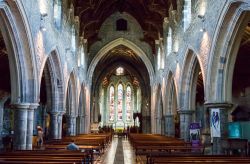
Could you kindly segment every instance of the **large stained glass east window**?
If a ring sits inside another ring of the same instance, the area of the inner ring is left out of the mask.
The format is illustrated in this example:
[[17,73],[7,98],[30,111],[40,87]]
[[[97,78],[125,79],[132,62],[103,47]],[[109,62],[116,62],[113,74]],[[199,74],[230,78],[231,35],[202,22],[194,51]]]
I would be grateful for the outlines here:
[[131,118],[132,112],[132,100],[131,96],[132,98],[131,93],[131,88],[129,85],[126,90],[126,120],[129,121],[130,121],[132,117]]
[[119,84],[118,87],[118,95],[117,110],[117,118],[118,122],[120,120],[122,120],[122,116],[123,112],[122,113],[123,105],[123,88],[122,84]]
[[110,98],[109,96],[110,100],[110,104],[109,119],[110,121],[114,121],[115,115],[115,106],[113,105],[115,105],[114,101],[115,103],[114,98],[114,88],[112,85],[110,88]]

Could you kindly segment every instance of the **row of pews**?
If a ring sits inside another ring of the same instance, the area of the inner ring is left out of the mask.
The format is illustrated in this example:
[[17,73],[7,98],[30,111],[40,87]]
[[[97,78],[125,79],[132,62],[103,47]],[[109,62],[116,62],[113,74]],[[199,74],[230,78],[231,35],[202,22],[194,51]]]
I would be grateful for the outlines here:
[[180,163],[236,163],[250,163],[250,158],[248,157],[233,156],[221,155],[205,155],[204,152],[205,146],[192,146],[191,143],[181,140],[176,138],[153,134],[129,134],[129,139],[135,151],[136,161],[139,163],[156,164],[171,163],[169,164]]
[[[100,134],[85,134],[76,136],[66,137],[62,139],[58,140],[51,140],[46,142],[41,149],[27,150],[18,151],[4,152],[0,152],[0,163],[10,164],[15,163],[25,164],[23,163],[31,164],[36,163],[41,164],[45,163],[62,164],[87,164],[94,163],[94,159],[96,155],[100,155],[108,146],[112,140],[112,133],[102,133]],[[67,145],[71,143],[72,141],[79,146],[79,150],[67,150]]]

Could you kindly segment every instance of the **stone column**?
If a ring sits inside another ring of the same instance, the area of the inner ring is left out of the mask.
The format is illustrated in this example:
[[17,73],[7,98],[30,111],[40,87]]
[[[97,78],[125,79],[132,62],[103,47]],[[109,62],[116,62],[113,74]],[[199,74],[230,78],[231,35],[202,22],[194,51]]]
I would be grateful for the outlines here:
[[58,139],[58,112],[51,112],[50,115],[50,135],[51,139]]
[[180,115],[180,138],[185,139],[183,140],[188,141],[190,140],[189,129],[190,124],[192,121],[192,115],[194,111],[192,110],[181,110],[178,112]]
[[[205,105],[210,111],[211,113],[211,109],[219,109],[220,115],[219,113],[220,125],[220,129],[221,137],[212,137],[211,135],[211,143],[213,144],[212,149],[212,153],[215,154],[223,154],[223,153],[221,145],[221,140],[226,138],[227,136],[227,131],[228,115],[228,111],[232,106],[232,104],[228,103],[220,103],[217,102],[213,103],[205,103]],[[210,117],[209,118],[210,120]],[[210,123],[211,125],[211,122]]]
[[62,137],[62,124],[63,114],[65,113],[59,113],[58,115],[57,122],[58,126],[57,124],[58,130],[57,129],[58,134],[57,139],[61,139]]
[[175,135],[175,128],[174,119],[174,115],[172,114],[169,114],[165,115],[165,134],[168,136],[174,137]]
[[150,133],[151,131],[151,116],[144,116],[143,115],[141,124],[142,128],[142,132],[145,133]]
[[80,122],[80,134],[84,134],[85,132],[85,117],[86,116],[83,115],[79,116]]
[[34,111],[38,106],[40,104],[37,104],[33,103],[35,104],[30,104],[30,105],[27,111],[27,130],[26,145],[26,149],[28,150],[32,150],[33,134],[34,118]]
[[77,128],[76,127],[77,123],[76,125],[76,117],[75,115],[72,119],[73,123],[72,122],[73,127],[71,128],[73,128],[72,132],[73,130],[73,134],[75,137],[77,133],[76,132]]
[[68,116],[67,119],[67,126],[68,132],[66,133],[70,136],[74,136],[76,131],[76,125],[75,127],[76,123],[76,117],[70,116]]
[[27,125],[28,109],[30,106],[30,104],[28,103],[19,103],[21,104],[16,104],[14,105],[15,109],[14,114],[14,149],[17,150],[25,150],[27,146],[26,147],[27,129]]

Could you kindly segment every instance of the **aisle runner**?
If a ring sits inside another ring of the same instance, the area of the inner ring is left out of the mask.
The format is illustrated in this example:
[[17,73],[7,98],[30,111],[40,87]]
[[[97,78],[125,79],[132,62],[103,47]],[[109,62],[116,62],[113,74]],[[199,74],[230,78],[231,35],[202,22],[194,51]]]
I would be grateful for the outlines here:
[[118,143],[115,156],[114,164],[124,164],[124,159],[123,150],[122,139],[120,138],[118,138]]

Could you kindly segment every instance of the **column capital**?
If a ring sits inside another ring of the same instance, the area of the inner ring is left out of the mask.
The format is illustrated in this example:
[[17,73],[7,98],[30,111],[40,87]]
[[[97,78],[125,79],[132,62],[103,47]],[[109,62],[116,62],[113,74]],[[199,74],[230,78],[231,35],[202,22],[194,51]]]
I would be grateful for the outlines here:
[[189,114],[190,115],[194,113],[194,110],[179,110],[178,113],[181,114]]
[[226,102],[205,102],[204,105],[206,108],[222,108],[227,109],[232,107],[234,105],[232,103]]
[[35,109],[40,105],[38,103],[30,103],[29,109]]
[[30,107],[30,103],[19,103],[17,104],[12,104],[13,108],[16,109],[28,109]]

